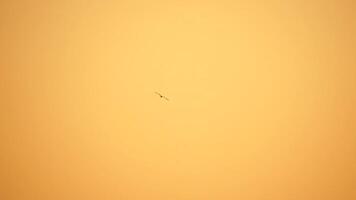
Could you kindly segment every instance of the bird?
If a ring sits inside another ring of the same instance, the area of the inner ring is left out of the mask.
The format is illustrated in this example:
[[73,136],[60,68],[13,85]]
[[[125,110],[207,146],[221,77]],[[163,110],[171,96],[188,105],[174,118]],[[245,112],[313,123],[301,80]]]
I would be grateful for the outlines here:
[[163,95],[157,92],[155,92],[156,94],[160,96],[160,98],[162,98],[168,101],[169,101],[169,99]]

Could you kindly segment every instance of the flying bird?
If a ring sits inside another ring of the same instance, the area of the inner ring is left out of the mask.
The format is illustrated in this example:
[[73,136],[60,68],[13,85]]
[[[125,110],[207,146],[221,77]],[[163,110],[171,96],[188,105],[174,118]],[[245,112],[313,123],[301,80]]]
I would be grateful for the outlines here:
[[155,92],[156,94],[160,96],[160,98],[162,98],[168,101],[169,101],[169,99],[163,95],[157,92]]

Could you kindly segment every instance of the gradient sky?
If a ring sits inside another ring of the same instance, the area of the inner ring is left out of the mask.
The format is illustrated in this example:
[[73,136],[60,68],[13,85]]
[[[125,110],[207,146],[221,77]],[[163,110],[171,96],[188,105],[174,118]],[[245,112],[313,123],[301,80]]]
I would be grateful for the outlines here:
[[[353,0],[265,1],[221,0],[217,1],[111,0],[83,0],[39,1],[14,0],[0,2],[0,167],[0,200],[114,200],[287,200],[356,200],[356,12],[356,4]],[[154,91],[160,92],[170,98],[168,102],[159,98]]]

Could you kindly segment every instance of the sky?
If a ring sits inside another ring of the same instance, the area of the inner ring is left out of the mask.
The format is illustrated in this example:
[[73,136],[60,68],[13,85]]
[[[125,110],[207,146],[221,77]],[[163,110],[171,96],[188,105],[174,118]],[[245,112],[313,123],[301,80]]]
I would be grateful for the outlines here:
[[[356,19],[356,2],[349,0],[270,1],[218,0],[165,1],[161,0],[119,0],[115,1],[87,0],[40,1],[15,0],[0,2],[0,199],[7,200],[119,199],[124,200],[237,200],[282,200],[289,199],[318,200],[356,200]],[[155,92],[164,94],[170,101],[162,100]]]

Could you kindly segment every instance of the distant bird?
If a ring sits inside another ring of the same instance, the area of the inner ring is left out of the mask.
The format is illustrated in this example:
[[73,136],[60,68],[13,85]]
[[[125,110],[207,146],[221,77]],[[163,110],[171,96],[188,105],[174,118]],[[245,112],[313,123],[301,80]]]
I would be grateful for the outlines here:
[[169,101],[169,99],[163,95],[157,92],[155,92],[156,94],[160,96],[160,98],[164,98],[165,100]]

